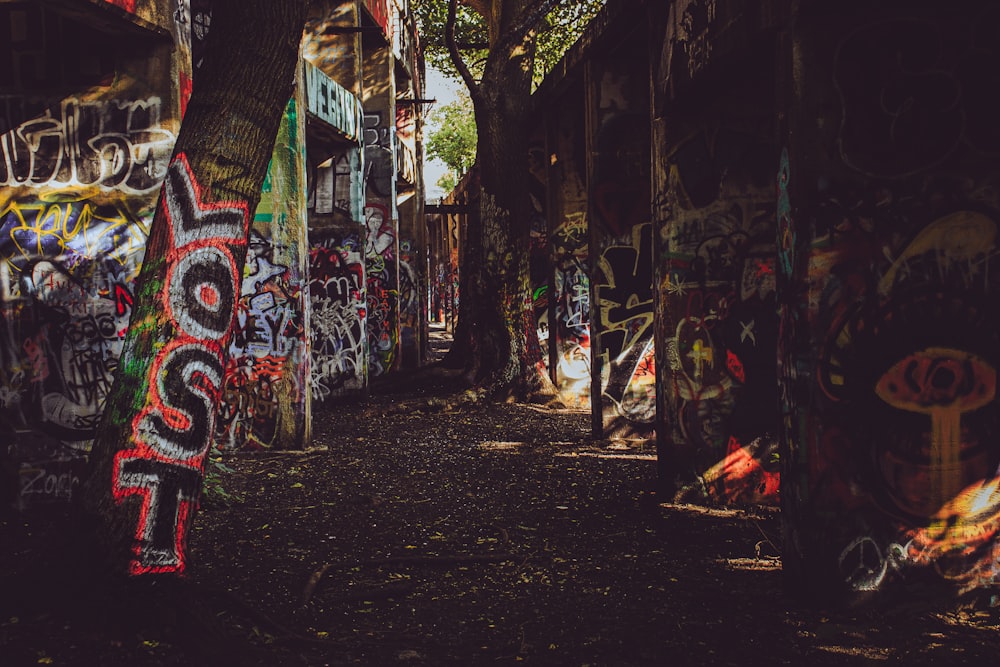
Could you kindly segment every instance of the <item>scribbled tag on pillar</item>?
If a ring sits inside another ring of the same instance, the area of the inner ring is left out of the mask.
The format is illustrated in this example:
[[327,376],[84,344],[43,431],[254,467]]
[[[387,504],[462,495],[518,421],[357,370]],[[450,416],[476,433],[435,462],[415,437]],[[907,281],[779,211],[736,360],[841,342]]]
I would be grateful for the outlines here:
[[132,575],[184,571],[186,558],[187,531],[201,487],[205,457],[210,446],[223,374],[223,352],[235,318],[236,299],[239,292],[239,270],[232,250],[246,245],[249,215],[247,202],[203,203],[202,194],[184,154],[180,154],[171,163],[163,187],[159,213],[169,227],[166,278],[155,300],[175,331],[173,337],[160,341],[148,375],[148,397],[132,424],[134,447],[117,452],[114,464],[114,496],[118,502],[131,495],[141,496],[134,557],[129,567]]

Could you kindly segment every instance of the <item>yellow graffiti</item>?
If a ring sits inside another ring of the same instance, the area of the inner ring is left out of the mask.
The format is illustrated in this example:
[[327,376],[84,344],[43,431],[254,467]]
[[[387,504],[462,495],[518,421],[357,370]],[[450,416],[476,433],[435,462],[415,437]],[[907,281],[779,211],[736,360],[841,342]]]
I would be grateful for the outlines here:
[[703,340],[699,338],[694,341],[691,351],[688,353],[688,357],[695,363],[695,379],[701,381],[704,371],[704,365],[707,363],[710,367],[714,365],[714,360],[713,347],[705,345]]
[[89,256],[102,255],[126,267],[143,248],[149,231],[139,219],[129,216],[122,206],[98,206],[89,201],[25,203],[11,202],[0,212],[0,228],[9,239],[9,244],[0,242],[0,246],[7,245],[10,250],[2,259],[13,269],[20,272],[26,262],[42,257],[56,257],[70,249]]
[[877,396],[890,406],[909,412],[929,415],[931,419],[930,442],[930,500],[937,507],[954,497],[963,486],[961,454],[962,443],[961,418],[963,414],[985,406],[994,399],[996,391],[996,371],[983,359],[967,352],[946,348],[928,348],[903,358],[886,372],[878,382],[875,389]]
[[935,252],[942,271],[947,271],[950,265],[962,262],[969,264],[969,273],[973,272],[972,262],[978,257],[984,257],[994,248],[997,234],[996,224],[989,218],[979,213],[971,211],[960,211],[938,219],[923,229],[895,261],[879,283],[879,292],[883,295],[888,295],[895,283],[900,272],[904,270],[908,262],[929,252]]

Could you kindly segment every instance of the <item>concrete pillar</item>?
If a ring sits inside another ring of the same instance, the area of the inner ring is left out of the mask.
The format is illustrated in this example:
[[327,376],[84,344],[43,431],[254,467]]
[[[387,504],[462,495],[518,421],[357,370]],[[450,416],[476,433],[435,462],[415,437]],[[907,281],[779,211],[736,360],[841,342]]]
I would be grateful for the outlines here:
[[586,116],[583,84],[578,81],[546,106],[545,115],[547,154],[545,158],[547,167],[549,243],[553,272],[549,312],[549,356],[553,379],[559,391],[560,399],[567,405],[586,408],[591,402],[590,274],[591,270],[588,217]]
[[816,600],[849,602],[902,590],[969,590],[996,581],[1000,503],[996,474],[1000,460],[1000,424],[996,398],[996,370],[1000,361],[1000,308],[998,304],[997,225],[1000,220],[1000,137],[996,128],[999,7],[991,1],[956,2],[802,2],[793,22],[783,64],[788,70],[787,121],[777,173],[778,276],[780,313],[779,360],[784,471],[782,491],[786,532],[784,563],[795,589]]
[[237,314],[237,326],[230,345],[229,360],[223,385],[223,398],[216,424],[218,443],[225,446],[295,449],[304,447],[308,442],[310,429],[309,312],[306,301],[308,272],[306,194],[304,161],[304,95],[300,84],[296,95],[288,104],[280,125],[261,198],[253,219]]
[[395,90],[392,53],[388,46],[381,43],[381,37],[375,36],[365,42],[363,95],[364,117],[364,152],[366,179],[365,226],[365,250],[367,293],[367,331],[369,350],[369,372],[372,377],[383,375],[396,368],[400,361],[400,338],[399,221],[396,200],[396,173]]
[[725,4],[680,3],[661,15],[664,36],[654,77],[653,169],[656,260],[657,394],[661,402],[657,425],[660,486],[668,498],[700,503],[777,502],[779,479],[777,428],[775,270],[775,170],[777,165],[774,28],[756,21],[746,2]]
[[612,53],[602,52],[587,63],[586,75],[590,249],[592,259],[591,292],[592,411],[594,431],[608,438],[646,438],[652,435],[655,400],[653,357],[652,232],[650,217],[650,154],[648,72],[644,33]]

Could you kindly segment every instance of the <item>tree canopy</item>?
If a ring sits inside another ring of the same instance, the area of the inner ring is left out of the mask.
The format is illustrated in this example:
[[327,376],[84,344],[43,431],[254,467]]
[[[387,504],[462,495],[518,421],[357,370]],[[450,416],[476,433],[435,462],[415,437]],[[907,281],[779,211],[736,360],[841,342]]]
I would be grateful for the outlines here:
[[[474,114],[471,101],[467,95],[460,95],[456,100],[433,111],[428,124],[431,129],[426,143],[427,157],[439,159],[450,169],[450,188],[442,181],[437,184],[449,191],[453,188],[457,177],[469,170],[475,163],[477,135]],[[447,173],[441,181],[449,177]]]
[[[541,23],[535,27],[535,46],[533,80],[535,87],[539,84],[579,36],[587,24],[605,4],[606,0],[563,0],[552,9]],[[501,0],[459,0],[455,26],[456,40],[466,62],[477,79],[481,79],[490,44],[487,24],[484,18],[492,11],[494,4],[501,4]],[[449,0],[418,0],[412,5],[419,22],[421,38],[428,64],[448,76],[459,80],[459,74],[448,52],[445,33]]]
[[603,5],[605,0],[415,0],[414,9],[418,18],[427,61],[448,76],[460,79],[468,90],[475,119],[477,186],[469,201],[475,202],[462,247],[461,300],[454,344],[444,362],[463,369],[468,380],[489,396],[541,397],[555,393],[545,369],[532,311],[532,286],[528,263],[531,211],[527,163],[532,92]]

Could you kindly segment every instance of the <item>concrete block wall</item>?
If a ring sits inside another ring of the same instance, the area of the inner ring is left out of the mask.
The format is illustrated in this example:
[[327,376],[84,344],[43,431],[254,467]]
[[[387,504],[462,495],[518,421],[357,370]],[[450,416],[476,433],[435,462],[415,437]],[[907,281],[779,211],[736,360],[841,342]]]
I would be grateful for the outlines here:
[[21,506],[68,499],[77,485],[117,366],[135,292],[134,284],[143,256],[149,224],[180,122],[183,99],[178,81],[184,71],[170,38],[187,30],[172,15],[138,2],[94,7],[89,13],[61,11],[28,1],[0,5],[10,36],[3,48],[0,190],[0,440],[20,471],[15,498]]

